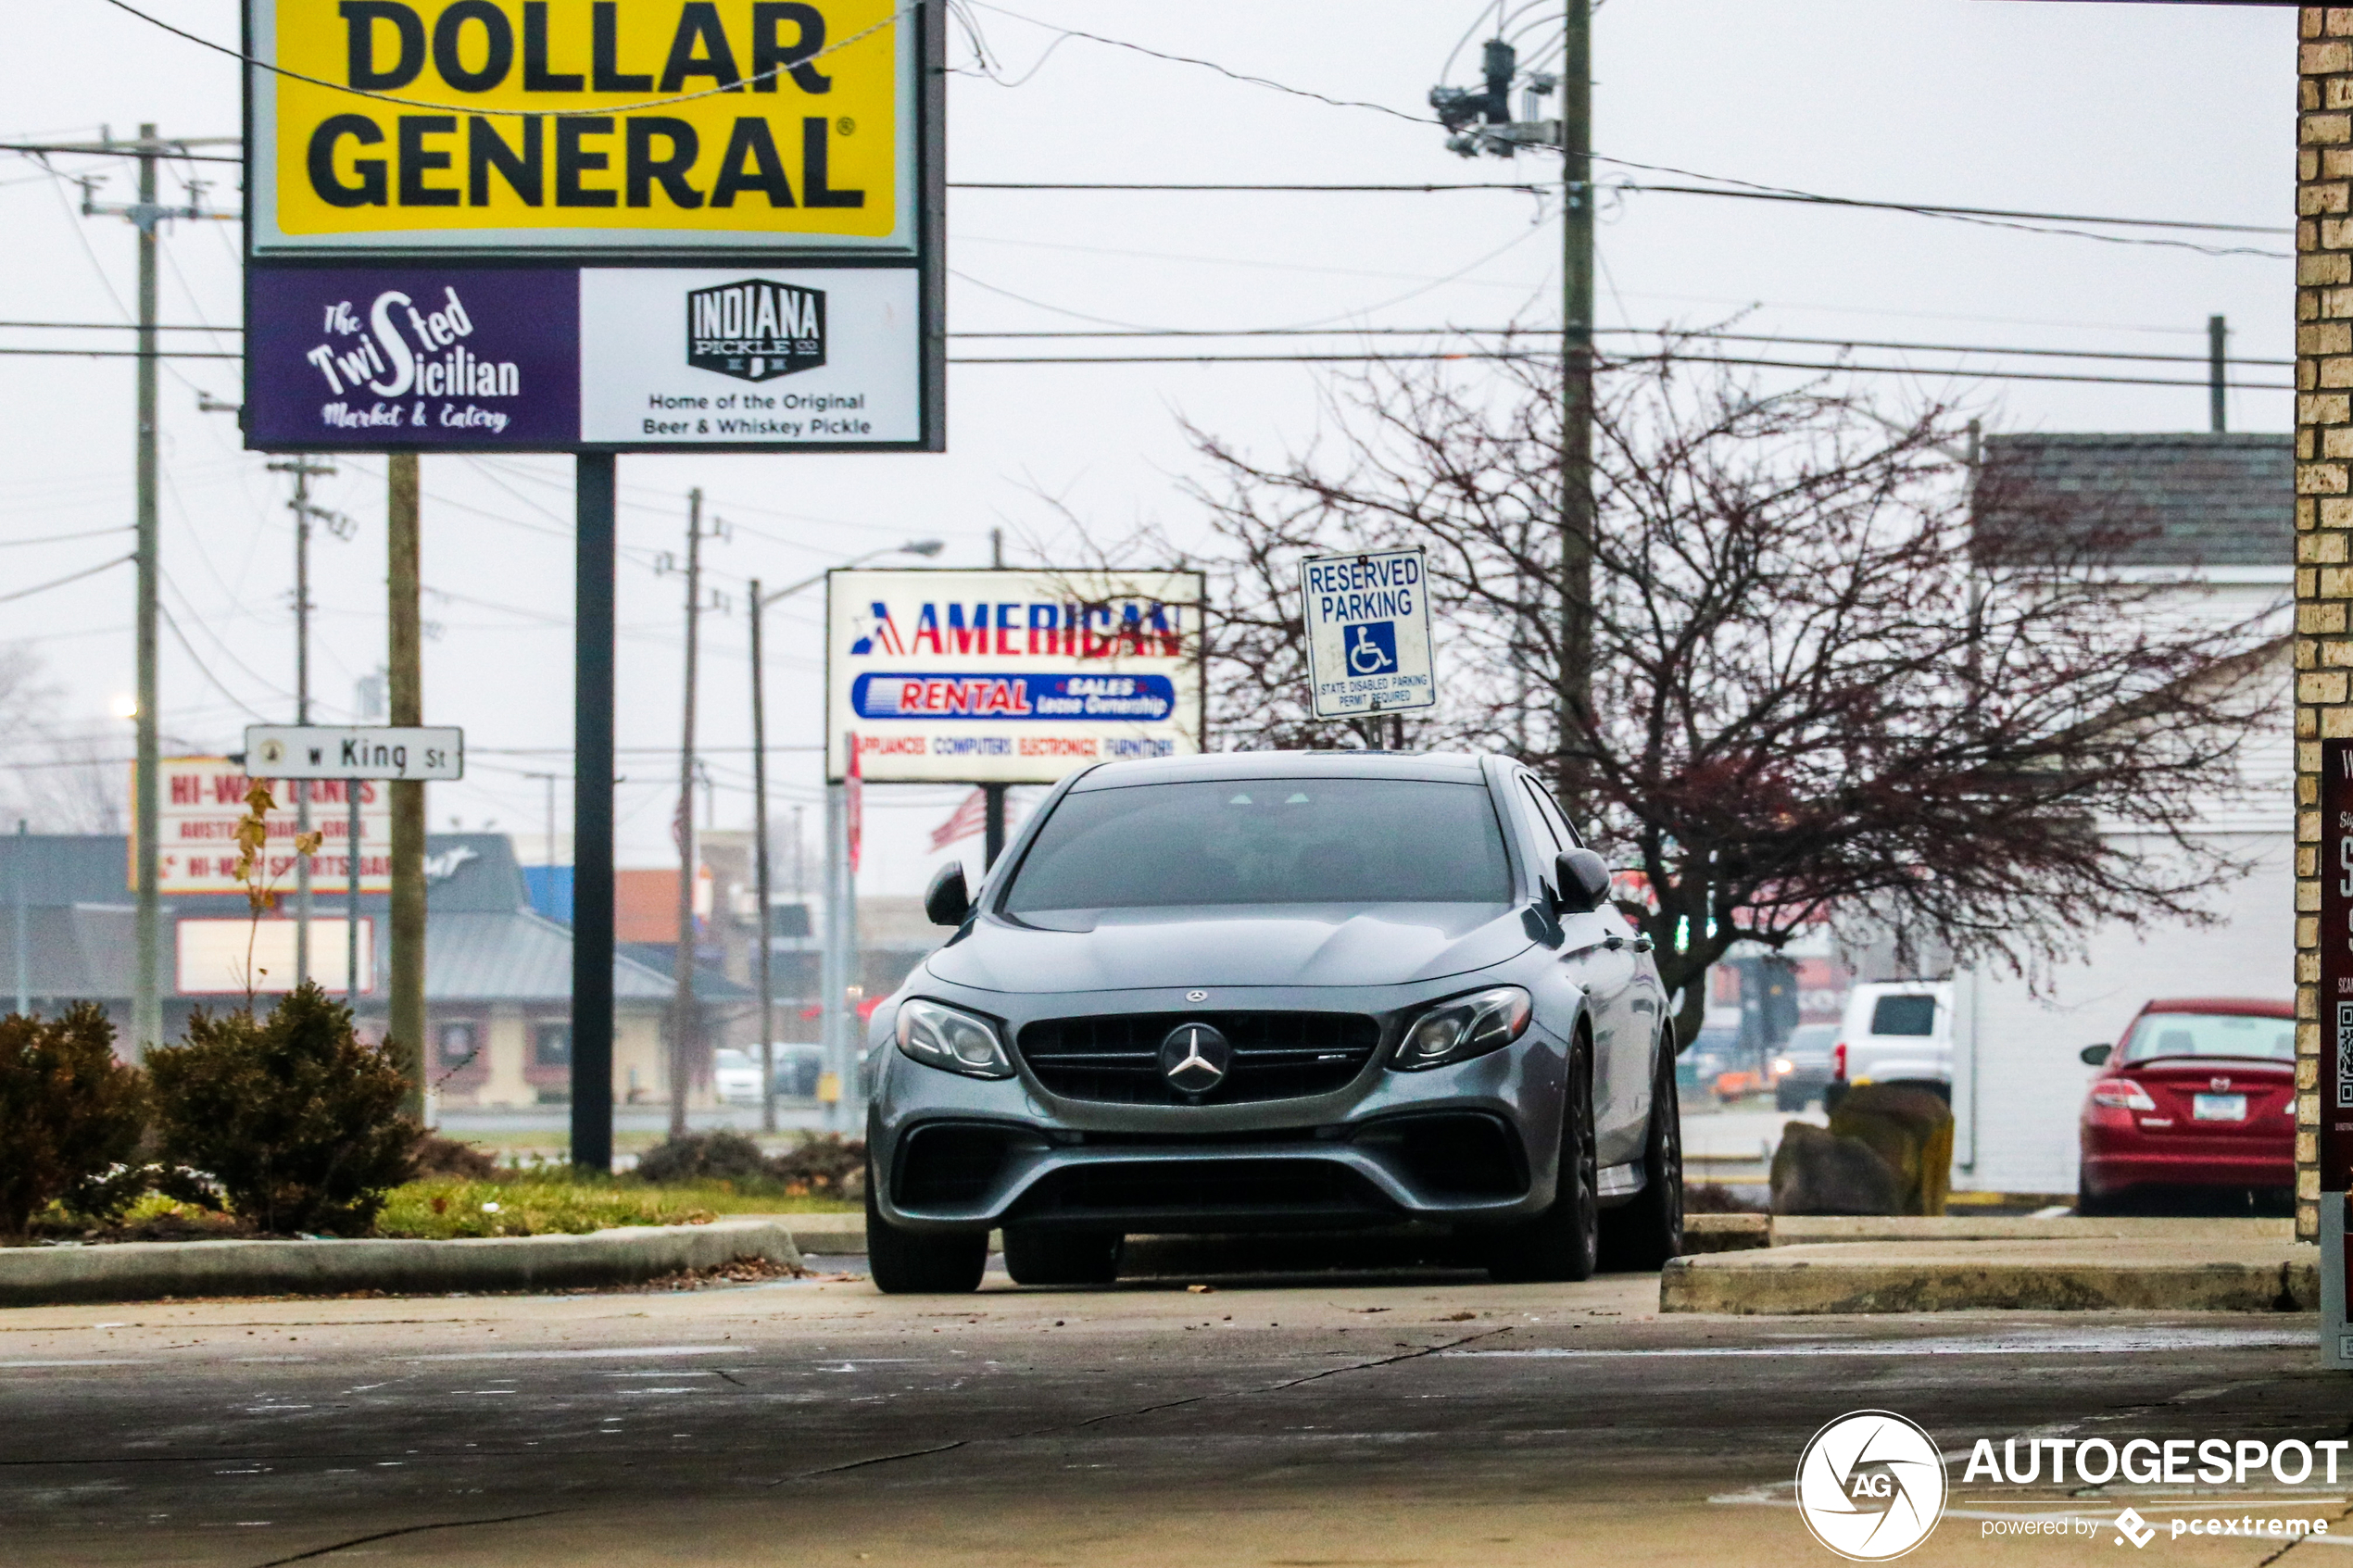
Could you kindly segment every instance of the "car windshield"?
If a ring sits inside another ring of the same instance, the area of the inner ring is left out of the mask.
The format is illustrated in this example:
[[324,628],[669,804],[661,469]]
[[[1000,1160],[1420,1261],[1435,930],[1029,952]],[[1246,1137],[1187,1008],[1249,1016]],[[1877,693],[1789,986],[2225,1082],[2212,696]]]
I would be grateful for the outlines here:
[[1024,857],[1001,907],[1008,912],[1271,904],[1428,902],[1505,904],[1511,898],[1511,878],[1499,823],[1484,785],[1416,780],[1353,778],[1183,782],[1072,792],[1056,806]]
[[2209,1057],[2290,1061],[2295,1060],[2294,1021],[2276,1017],[2169,1012],[2146,1014],[2138,1020],[2123,1051],[2123,1061],[2134,1062],[2164,1058]]
[[1818,1024],[1802,1026],[1793,1032],[1783,1048],[1786,1055],[1827,1055],[1836,1040],[1837,1025]]

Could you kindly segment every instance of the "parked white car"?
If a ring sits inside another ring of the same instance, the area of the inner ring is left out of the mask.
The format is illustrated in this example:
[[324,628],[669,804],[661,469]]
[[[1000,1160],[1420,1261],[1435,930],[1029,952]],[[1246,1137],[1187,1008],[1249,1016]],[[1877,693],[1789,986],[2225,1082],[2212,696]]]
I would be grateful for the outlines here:
[[1949,1099],[1952,1076],[1953,987],[1949,982],[1919,980],[1858,984],[1850,991],[1838,1038],[1831,1050],[1831,1081],[1824,1094],[1825,1108],[1833,1110],[1848,1088],[1872,1083],[1896,1083],[1928,1089]]
[[740,1104],[759,1104],[762,1098],[761,1062],[754,1053],[736,1048],[720,1048],[714,1052],[714,1089],[722,1102]]

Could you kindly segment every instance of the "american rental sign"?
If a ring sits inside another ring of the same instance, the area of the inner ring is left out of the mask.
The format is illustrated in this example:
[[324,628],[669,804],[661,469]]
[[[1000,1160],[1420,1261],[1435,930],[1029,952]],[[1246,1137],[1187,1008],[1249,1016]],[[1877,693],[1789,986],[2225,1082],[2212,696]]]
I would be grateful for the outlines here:
[[1088,572],[848,570],[828,576],[828,773],[837,781],[845,775],[849,734],[856,735],[862,777],[870,782],[1050,783],[1092,762],[1173,756],[1200,750],[1202,729],[1201,636],[1202,575],[1194,572]]

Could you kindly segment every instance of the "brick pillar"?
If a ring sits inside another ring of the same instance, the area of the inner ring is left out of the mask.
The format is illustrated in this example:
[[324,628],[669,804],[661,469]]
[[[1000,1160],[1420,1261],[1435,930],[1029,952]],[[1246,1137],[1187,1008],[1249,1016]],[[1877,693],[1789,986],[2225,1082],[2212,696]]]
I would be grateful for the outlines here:
[[2347,688],[2353,656],[2347,612],[2353,602],[2353,564],[2348,564],[2348,542],[2353,542],[2353,6],[2300,7],[2297,258],[2296,571],[2297,903],[2296,977],[2297,1019],[2297,1234],[2308,1240],[2317,1237],[2320,1014],[2320,738],[2353,735],[2353,705]]

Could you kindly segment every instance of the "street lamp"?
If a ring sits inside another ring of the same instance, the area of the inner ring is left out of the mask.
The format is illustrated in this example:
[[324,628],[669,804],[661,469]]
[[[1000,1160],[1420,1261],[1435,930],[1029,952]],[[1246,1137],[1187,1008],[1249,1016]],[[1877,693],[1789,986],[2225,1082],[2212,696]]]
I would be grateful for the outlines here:
[[[764,593],[758,579],[749,584],[755,802],[755,845],[759,940],[759,963],[762,1132],[775,1132],[770,865],[761,629],[764,608],[824,582],[828,573],[822,572],[771,593]],[[935,538],[874,550],[841,563],[841,569],[854,567],[892,553],[936,557],[944,549],[944,543]],[[835,997],[825,1014],[830,1022],[840,997]],[[837,890],[828,887],[829,912]]]

